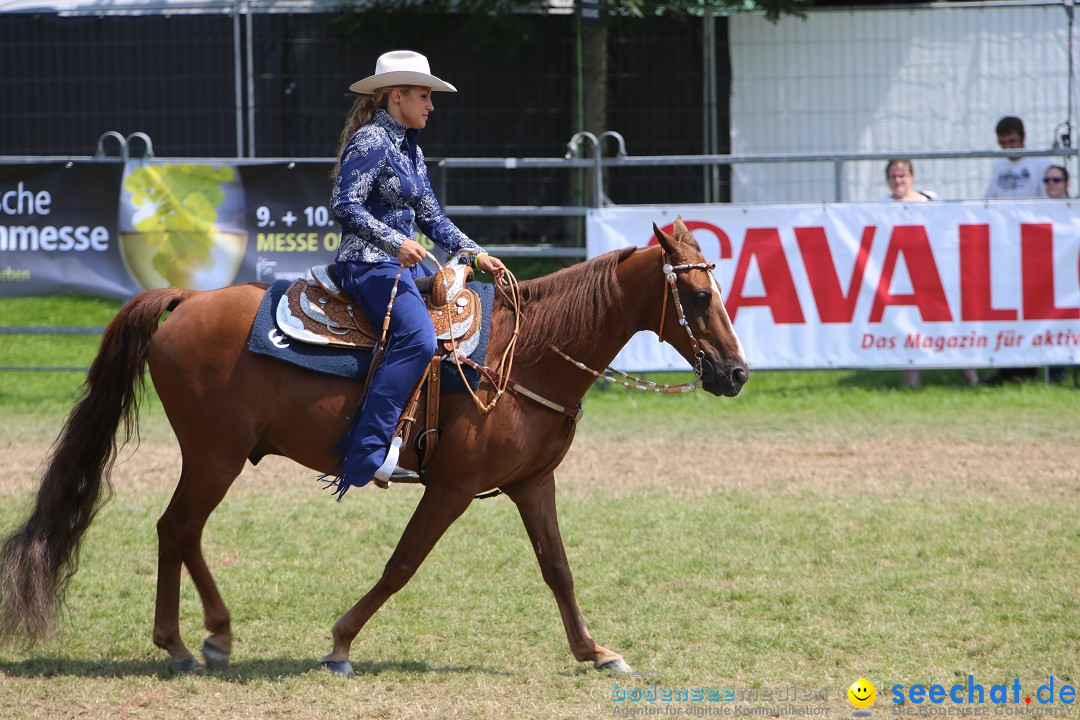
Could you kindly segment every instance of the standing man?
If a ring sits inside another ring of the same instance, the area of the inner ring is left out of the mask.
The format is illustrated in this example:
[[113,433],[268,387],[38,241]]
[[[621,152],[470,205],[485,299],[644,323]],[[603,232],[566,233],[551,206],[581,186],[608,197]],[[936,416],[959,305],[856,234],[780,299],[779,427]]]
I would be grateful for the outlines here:
[[[1047,157],[1007,157],[997,159],[994,164],[992,177],[986,192],[986,199],[1015,198],[1045,198],[1047,195],[1043,179],[1052,161]],[[1025,132],[1022,120],[1018,117],[1007,116],[1000,119],[996,127],[998,143],[1003,150],[1025,148]],[[1036,377],[1036,368],[1022,368],[1002,367],[982,380],[985,385],[996,386],[1008,381],[1019,381]]]
[[[997,159],[994,164],[991,180],[986,192],[986,199],[1015,198],[1031,198],[1046,197],[1043,179],[1046,170],[1050,164],[1050,159],[1043,157],[1007,157]],[[1000,119],[996,127],[996,132],[999,146],[1004,150],[1013,149],[1023,149],[1025,145],[1025,132],[1022,120],[1018,117],[1007,116]]]

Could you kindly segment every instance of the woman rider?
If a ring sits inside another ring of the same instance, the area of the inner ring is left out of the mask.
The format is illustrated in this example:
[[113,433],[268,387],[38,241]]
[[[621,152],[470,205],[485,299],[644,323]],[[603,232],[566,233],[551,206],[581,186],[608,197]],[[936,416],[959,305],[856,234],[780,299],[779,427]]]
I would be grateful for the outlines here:
[[365,312],[373,328],[381,329],[397,274],[402,270],[393,307],[384,354],[344,444],[344,458],[334,473],[340,499],[350,486],[365,486],[382,466],[397,458],[388,456],[390,440],[408,398],[437,349],[433,326],[413,279],[428,274],[420,263],[428,253],[413,237],[414,224],[448,253],[472,255],[473,266],[502,280],[505,264],[479,247],[445,216],[432,190],[417,137],[434,108],[430,97],[433,91],[457,92],[455,87],[431,74],[427,57],[404,49],[379,56],[374,74],[349,86],[358,95],[343,128],[331,204],[332,215],[342,226],[342,241],[336,258],[340,284]]

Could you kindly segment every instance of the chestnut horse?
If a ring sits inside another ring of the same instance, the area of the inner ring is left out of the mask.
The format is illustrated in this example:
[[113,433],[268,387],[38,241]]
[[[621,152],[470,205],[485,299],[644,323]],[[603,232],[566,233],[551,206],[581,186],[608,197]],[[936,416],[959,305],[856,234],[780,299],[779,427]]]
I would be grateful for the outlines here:
[[[182,469],[176,491],[158,523],[158,574],[153,639],[177,672],[201,670],[178,630],[181,565],[186,566],[202,601],[207,637],[201,651],[210,668],[226,666],[232,647],[230,616],[199,547],[205,522],[248,460],[254,464],[267,455],[282,455],[318,472],[331,472],[338,459],[335,441],[347,432],[351,414],[360,402],[361,382],[322,375],[247,351],[247,338],[266,286],[247,284],[206,292],[166,289],[147,291],[128,303],[106,329],[83,393],[55,444],[28,520],[7,538],[0,553],[0,640],[34,640],[51,630],[59,603],[75,570],[83,534],[112,490],[107,478],[118,449],[135,428],[144,364],[149,364],[152,380],[182,450]],[[573,656],[598,668],[630,672],[620,655],[594,642],[579,610],[556,516],[554,472],[572,443],[579,404],[595,378],[580,366],[604,369],[637,331],[655,331],[694,366],[703,388],[715,395],[736,396],[748,378],[747,364],[712,272],[680,218],[671,236],[653,227],[660,246],[619,250],[521,285],[520,329],[510,388],[490,412],[481,415],[466,394],[443,396],[439,419],[443,432],[439,448],[457,448],[455,455],[435,450],[423,494],[379,580],[332,628],[333,649],[321,662],[332,671],[351,676],[350,645],[369,618],[408,582],[442,535],[478,494],[500,488],[515,502],[546,581],[556,598]],[[494,308],[487,362],[498,361],[513,332],[515,318],[509,302],[500,299]],[[403,449],[400,465],[416,469],[416,452]],[[484,401],[494,393],[489,380],[477,392]],[[121,443],[115,437],[122,421],[126,432]]]

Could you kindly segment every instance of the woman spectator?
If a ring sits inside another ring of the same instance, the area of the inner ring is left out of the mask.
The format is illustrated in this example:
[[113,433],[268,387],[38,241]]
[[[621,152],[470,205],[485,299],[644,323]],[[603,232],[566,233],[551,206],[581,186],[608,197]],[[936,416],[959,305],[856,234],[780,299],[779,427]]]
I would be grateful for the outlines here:
[[1044,187],[1048,198],[1064,199],[1068,198],[1069,173],[1065,167],[1060,165],[1052,165],[1047,168],[1043,178]]
[[[908,159],[893,159],[888,162],[885,172],[887,182],[891,192],[884,200],[903,202],[926,202],[936,200],[937,195],[931,191],[921,190],[916,190],[914,186],[915,178],[915,173],[912,161]],[[913,369],[903,371],[906,386],[911,389],[917,389],[921,383],[921,371]],[[967,368],[960,370],[966,382],[970,385],[978,385],[978,375],[974,369]]]

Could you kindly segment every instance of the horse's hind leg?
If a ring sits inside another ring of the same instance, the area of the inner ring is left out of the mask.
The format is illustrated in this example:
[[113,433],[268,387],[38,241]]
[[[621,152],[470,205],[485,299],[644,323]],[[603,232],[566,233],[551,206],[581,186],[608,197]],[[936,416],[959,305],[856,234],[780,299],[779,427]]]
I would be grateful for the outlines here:
[[179,631],[179,607],[181,564],[186,565],[203,604],[205,628],[212,634],[203,645],[203,655],[211,668],[227,666],[231,645],[230,616],[207,566],[201,550],[202,531],[211,512],[220,502],[243,466],[243,458],[239,462],[213,461],[213,448],[205,446],[199,453],[184,453],[184,465],[178,486],[168,507],[158,522],[159,550],[158,583],[153,637],[155,644],[169,653],[171,667],[180,672],[195,672],[201,667],[182,640]]
[[588,631],[574,593],[573,580],[563,545],[556,512],[554,475],[550,473],[509,492],[510,497],[516,504],[539,562],[543,578],[554,594],[563,622],[572,653],[578,661],[592,661],[597,669],[629,673],[630,668],[620,655],[597,644]]

